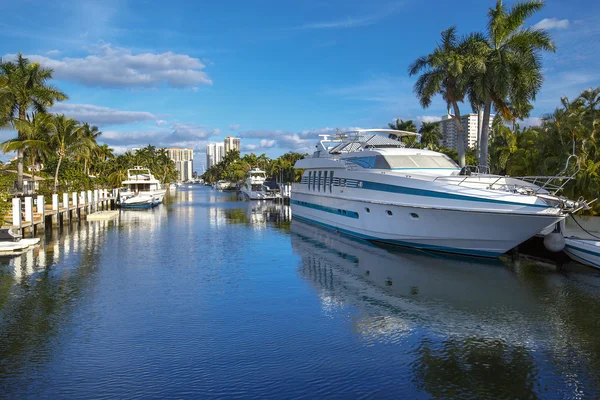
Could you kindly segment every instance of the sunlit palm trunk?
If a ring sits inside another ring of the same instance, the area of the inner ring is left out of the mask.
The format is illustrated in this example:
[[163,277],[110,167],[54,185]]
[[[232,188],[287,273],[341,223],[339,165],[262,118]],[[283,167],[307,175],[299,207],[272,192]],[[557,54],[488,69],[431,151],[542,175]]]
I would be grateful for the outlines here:
[[18,173],[17,182],[17,189],[18,193],[23,191],[23,181],[24,155],[24,151],[23,149],[19,149],[17,153],[17,175]]
[[477,132],[476,151],[476,155],[479,162],[481,155],[481,139],[482,135],[483,117],[483,113],[482,106],[478,104],[477,109],[478,123],[477,128]]
[[457,140],[456,147],[458,155],[459,161],[459,165],[461,168],[465,166],[466,162],[464,140],[464,130],[462,124],[460,112],[457,102],[453,102],[452,104],[454,112],[454,118],[457,128]]
[[484,106],[483,118],[481,130],[481,139],[480,150],[479,165],[485,168],[484,172],[488,172],[488,154],[489,132],[489,125],[491,112],[492,102],[488,100]]
[[59,154],[59,158],[55,173],[54,188],[54,192],[57,192],[58,182],[58,177],[59,171],[63,157],[62,153],[60,156]]

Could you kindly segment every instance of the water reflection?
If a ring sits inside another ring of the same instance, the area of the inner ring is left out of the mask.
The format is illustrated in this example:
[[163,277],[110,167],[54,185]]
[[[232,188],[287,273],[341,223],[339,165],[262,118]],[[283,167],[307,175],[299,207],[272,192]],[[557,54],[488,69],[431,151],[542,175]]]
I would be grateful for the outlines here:
[[41,241],[41,245],[20,255],[0,257],[0,383],[9,375],[17,375],[31,363],[38,364],[49,358],[53,347],[53,337],[71,316],[78,301],[93,282],[95,270],[105,237],[105,231],[114,223],[106,221],[68,225],[61,230],[48,231]]
[[[391,251],[295,220],[292,224],[291,239],[293,249],[302,259],[298,272],[315,288],[321,302],[323,312],[335,318],[351,309],[353,329],[366,344],[418,342],[413,363],[415,385],[437,398],[468,398],[495,397],[534,398],[545,390],[561,390],[566,397],[598,395],[600,350],[597,334],[600,328],[597,316],[600,311],[600,279],[587,275],[583,286],[577,274],[563,274],[528,266],[522,262],[516,269],[499,261],[449,257],[415,251]],[[540,369],[547,380],[539,381]]]
[[246,208],[238,208],[224,209],[224,215],[228,223],[249,225],[256,229],[264,229],[268,225],[285,230],[289,230],[291,218],[291,208],[287,205],[272,201],[247,201],[241,204],[246,204]]

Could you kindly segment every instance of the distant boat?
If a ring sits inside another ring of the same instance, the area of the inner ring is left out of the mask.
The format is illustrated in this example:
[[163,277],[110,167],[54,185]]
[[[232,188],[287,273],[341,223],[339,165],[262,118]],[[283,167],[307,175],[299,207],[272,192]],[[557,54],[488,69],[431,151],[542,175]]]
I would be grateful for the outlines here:
[[161,184],[151,173],[149,169],[137,166],[127,171],[128,176],[127,180],[123,181],[123,185],[127,188],[119,193],[119,206],[122,208],[151,208],[162,203],[166,191]]
[[220,190],[226,190],[230,188],[231,187],[231,183],[227,181],[223,180],[219,180],[219,181],[215,183],[215,189]]
[[274,190],[265,185],[266,177],[266,173],[258,168],[254,168],[248,172],[248,176],[245,182],[241,187],[241,191],[244,196],[251,200],[275,199],[279,197],[279,194]]

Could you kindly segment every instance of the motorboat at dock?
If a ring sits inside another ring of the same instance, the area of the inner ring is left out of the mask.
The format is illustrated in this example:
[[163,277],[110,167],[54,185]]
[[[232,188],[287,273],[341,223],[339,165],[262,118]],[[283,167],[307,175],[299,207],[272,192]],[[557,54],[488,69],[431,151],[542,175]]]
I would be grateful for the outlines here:
[[[322,135],[313,156],[296,162],[295,167],[305,171],[300,182],[293,185],[291,200],[293,217],[331,228],[341,232],[374,242],[460,254],[488,257],[497,257],[552,225],[563,220],[569,213],[587,206],[583,201],[571,201],[557,195],[558,189],[550,185],[551,179],[529,180],[481,173],[460,167],[446,155],[425,149],[407,148],[403,142],[389,138],[419,135],[412,132],[381,129],[346,131],[333,137]],[[551,178],[573,178],[556,176]]]
[[159,180],[153,176],[148,168],[137,166],[132,169],[129,169],[127,173],[127,179],[121,183],[126,187],[119,194],[118,203],[121,208],[151,208],[161,204],[166,192]]
[[275,199],[280,197],[278,188],[274,189],[266,185],[266,172],[254,167],[248,172],[248,176],[241,188],[241,191],[244,196],[251,200],[260,200]]

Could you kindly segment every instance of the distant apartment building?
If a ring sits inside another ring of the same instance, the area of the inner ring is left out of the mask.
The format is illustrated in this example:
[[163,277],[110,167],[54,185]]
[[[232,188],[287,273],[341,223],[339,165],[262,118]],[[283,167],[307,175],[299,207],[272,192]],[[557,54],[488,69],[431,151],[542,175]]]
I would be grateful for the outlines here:
[[193,166],[193,157],[194,151],[190,148],[166,148],[167,153],[170,159],[174,161],[176,170],[178,171],[178,180],[183,182],[188,181],[193,179],[193,175],[194,171]]
[[207,169],[219,163],[223,158],[225,154],[225,143],[208,143],[206,151],[206,167]]
[[[438,122],[440,130],[443,136],[440,142],[440,146],[444,146],[449,148],[456,149],[457,141],[457,126],[455,120],[450,115],[446,115]],[[473,113],[460,116],[463,128],[465,145],[465,148],[476,148],[478,136],[478,114]],[[489,127],[491,128],[494,115],[490,115]]]
[[231,136],[229,136],[224,138],[224,151],[226,155],[229,151],[235,150],[239,152],[241,152],[241,142],[240,138],[238,138]]

